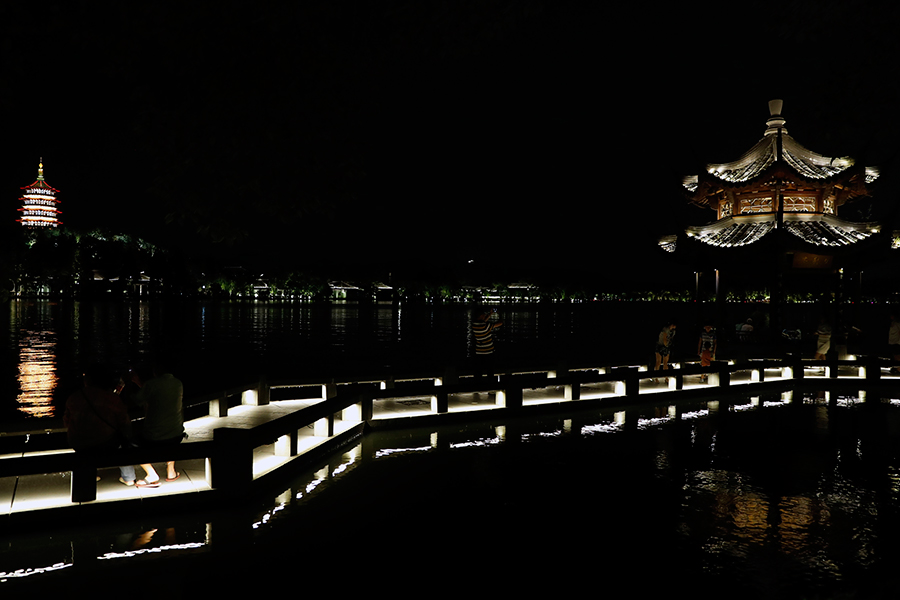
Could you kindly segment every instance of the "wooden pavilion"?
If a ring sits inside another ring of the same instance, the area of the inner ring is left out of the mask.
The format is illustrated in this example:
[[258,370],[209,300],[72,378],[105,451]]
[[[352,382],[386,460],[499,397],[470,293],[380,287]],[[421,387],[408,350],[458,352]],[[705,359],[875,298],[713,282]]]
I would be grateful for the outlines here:
[[658,242],[664,250],[687,256],[699,269],[715,268],[717,275],[716,294],[720,310],[725,298],[718,281],[721,270],[730,271],[730,276],[751,278],[769,289],[771,328],[780,332],[780,316],[786,277],[793,274],[792,281],[818,281],[816,288],[838,290],[844,269],[853,269],[866,249],[874,247],[880,238],[881,225],[873,222],[853,222],[840,218],[839,211],[845,204],[870,195],[871,184],[879,175],[877,168],[857,165],[851,157],[828,157],[805,148],[788,134],[782,114],[782,100],[769,101],[770,114],[763,137],[738,159],[731,162],[707,165],[702,173],[684,178],[683,183],[689,203],[715,213],[715,220],[703,225],[687,226],[682,234],[663,236]]

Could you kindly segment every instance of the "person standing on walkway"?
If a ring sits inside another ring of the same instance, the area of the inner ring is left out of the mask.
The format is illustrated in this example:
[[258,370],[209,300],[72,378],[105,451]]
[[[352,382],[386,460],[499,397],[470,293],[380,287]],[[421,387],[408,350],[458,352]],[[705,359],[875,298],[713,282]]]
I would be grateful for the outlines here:
[[[890,323],[888,335],[888,344],[889,352],[893,361],[896,363],[900,363],[900,323],[895,312],[890,313]],[[890,371],[895,374],[899,372],[896,366],[893,366]]]
[[[180,443],[185,436],[183,424],[183,386],[181,381],[174,377],[163,362],[155,362],[153,369],[153,377],[144,383],[137,374],[133,375],[133,382],[141,388],[136,397],[137,404],[146,408],[146,416],[141,425],[140,438],[140,446],[145,447],[174,446]],[[141,464],[147,477],[134,483],[139,487],[154,487],[159,485],[160,477],[151,464]],[[175,461],[167,461],[166,481],[174,481],[181,475],[175,469]]]
[[493,357],[495,349],[493,331],[502,326],[502,322],[491,317],[496,313],[477,308],[473,312],[473,318],[471,327],[474,343],[475,377],[479,377],[487,370],[493,366]]
[[676,330],[676,325],[670,322],[662,328],[658,336],[655,352],[656,361],[654,370],[667,370],[669,359],[674,342],[674,338]]
[[824,316],[821,317],[816,333],[817,335],[817,347],[814,358],[816,360],[825,360],[830,347],[832,333],[832,329]]
[[[103,454],[117,449],[129,443],[131,436],[131,422],[125,405],[119,397],[111,391],[113,385],[111,376],[100,366],[94,365],[87,368],[83,374],[84,386],[67,399],[63,419],[67,432],[68,442],[76,452],[94,454]],[[133,467],[120,467],[120,481],[128,485],[134,480]]]
[[[698,343],[698,354],[700,358],[701,366],[708,367],[715,358],[717,347],[716,331],[712,325],[706,324],[701,331]],[[707,381],[708,376],[705,372],[701,377],[701,381]]]

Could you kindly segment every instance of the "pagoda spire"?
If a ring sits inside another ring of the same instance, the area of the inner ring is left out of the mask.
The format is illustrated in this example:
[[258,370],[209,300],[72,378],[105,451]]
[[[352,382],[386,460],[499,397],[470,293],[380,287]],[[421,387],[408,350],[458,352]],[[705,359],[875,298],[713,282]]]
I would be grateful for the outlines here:
[[43,169],[42,156],[39,160],[39,164],[38,175],[37,177],[38,181],[44,181],[43,173]]

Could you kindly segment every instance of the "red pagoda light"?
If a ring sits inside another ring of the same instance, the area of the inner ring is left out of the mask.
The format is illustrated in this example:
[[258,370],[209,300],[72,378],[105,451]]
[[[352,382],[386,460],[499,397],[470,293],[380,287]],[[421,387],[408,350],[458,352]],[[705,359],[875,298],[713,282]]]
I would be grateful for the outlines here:
[[60,201],[55,198],[59,191],[44,181],[42,158],[39,164],[38,177],[34,183],[20,188],[24,191],[23,196],[19,199],[22,203],[22,207],[17,210],[21,213],[18,220],[24,227],[36,228],[55,228],[63,224],[58,219],[58,215],[62,213],[56,208]]

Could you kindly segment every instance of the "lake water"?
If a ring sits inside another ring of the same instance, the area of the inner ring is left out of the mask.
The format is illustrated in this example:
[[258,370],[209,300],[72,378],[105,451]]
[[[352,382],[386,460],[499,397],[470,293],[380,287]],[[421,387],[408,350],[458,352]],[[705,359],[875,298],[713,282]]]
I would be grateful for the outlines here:
[[[395,305],[161,302],[99,302],[16,300],[4,306],[6,342],[0,346],[0,426],[11,427],[59,417],[66,398],[79,386],[83,366],[96,361],[121,370],[147,362],[153,354],[169,355],[189,397],[256,380],[263,373],[270,379],[308,377],[320,380],[343,373],[376,372],[465,364],[469,351],[469,310],[464,306]],[[506,305],[498,308],[497,317],[505,324],[497,333],[498,358],[514,364],[586,359],[619,364],[653,361],[653,346],[663,320],[674,319],[680,324],[674,359],[694,359],[701,314],[712,314],[709,306],[685,303],[601,302],[584,304]],[[887,337],[887,306],[856,306],[846,309],[846,319],[863,330],[855,345],[875,347]],[[808,304],[790,307],[790,323],[811,333],[818,321],[818,311]],[[731,324],[753,316],[764,321],[767,305],[730,305],[724,321]],[[720,331],[720,359],[750,350],[733,342],[727,332]],[[811,356],[814,349],[811,338],[797,349]]]
[[[209,512],[126,519],[0,537],[0,571],[10,587],[61,589],[71,585],[129,586],[131,595],[183,595],[226,589],[243,582],[317,592],[361,584],[398,591],[439,589],[493,595],[523,592],[557,593],[588,588],[617,598],[688,590],[693,597],[768,598],[897,598],[895,530],[900,519],[900,402],[887,390],[833,398],[823,392],[802,397],[731,398],[736,407],[724,411],[706,403],[681,405],[682,419],[670,419],[667,406],[645,406],[625,418],[629,428],[611,411],[576,412],[538,421],[481,422],[463,427],[374,433],[261,500]],[[461,307],[315,306],[15,302],[10,305],[5,366],[8,422],[45,422],[77,384],[80,365],[93,359],[124,367],[162,348],[178,357],[187,389],[200,391],[265,370],[272,377],[356,369],[364,366],[463,360],[466,354],[467,314]],[[680,323],[691,323],[690,306],[502,307],[500,350],[520,360],[597,352],[596,356],[647,359],[646,339],[656,337],[655,315],[675,313]],[[21,410],[29,392],[50,397],[37,413]],[[872,310],[869,328],[881,334],[881,310]],[[136,585],[149,576],[154,586]]]
[[[339,373],[380,372],[466,363],[468,352],[470,312],[465,306],[411,306],[338,304],[194,303],[36,301],[19,301],[8,304],[7,342],[3,361],[1,423],[58,417],[68,395],[80,384],[81,369],[90,362],[100,362],[122,370],[149,360],[154,353],[163,353],[175,360],[175,374],[184,381],[187,396],[197,395],[256,380],[262,374],[272,379],[310,377],[324,380]],[[568,356],[607,355],[619,359],[647,358],[658,328],[650,324],[639,343],[627,325],[648,309],[639,302],[603,311],[599,306],[501,307],[497,315],[504,325],[497,333],[498,356],[512,361],[555,360]]]
[[[0,573],[6,572],[7,585],[47,588],[87,582],[115,587],[147,578],[167,585],[167,596],[225,589],[248,582],[317,591],[365,582],[401,591],[439,589],[504,596],[510,593],[551,593],[573,589],[593,589],[616,598],[688,591],[693,598],[894,598],[900,590],[900,579],[894,573],[900,551],[894,540],[900,517],[900,400],[887,395],[839,396],[811,393],[732,398],[733,408],[704,403],[680,403],[681,419],[671,419],[668,406],[645,406],[622,418],[610,410],[581,411],[535,421],[478,422],[463,427],[376,432],[262,499],[207,513],[138,518],[8,536],[0,550]],[[10,579],[15,570],[36,574]]]

